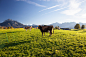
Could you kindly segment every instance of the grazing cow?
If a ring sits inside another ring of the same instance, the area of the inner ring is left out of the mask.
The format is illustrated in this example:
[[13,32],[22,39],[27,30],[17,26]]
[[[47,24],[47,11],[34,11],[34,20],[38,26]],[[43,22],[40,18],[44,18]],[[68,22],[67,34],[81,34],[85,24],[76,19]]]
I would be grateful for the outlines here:
[[60,27],[58,25],[58,30],[60,30]]
[[32,26],[27,26],[23,28],[26,29],[27,32],[27,29],[30,29],[31,32]]
[[41,33],[42,31],[42,35],[43,37],[43,33],[44,31],[44,35],[45,37],[45,32],[46,32],[50,31],[50,35],[49,35],[50,37],[52,33],[52,29],[54,34],[53,26],[52,25],[50,26],[40,26],[39,24],[38,29],[40,29]]

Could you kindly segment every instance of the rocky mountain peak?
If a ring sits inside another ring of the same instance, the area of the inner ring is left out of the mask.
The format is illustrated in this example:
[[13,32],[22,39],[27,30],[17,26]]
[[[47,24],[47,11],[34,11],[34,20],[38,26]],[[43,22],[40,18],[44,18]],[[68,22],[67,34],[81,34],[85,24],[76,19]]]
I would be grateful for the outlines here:
[[3,22],[12,21],[14,21],[12,19],[8,19]]
[[23,25],[22,23],[15,21],[11,19],[8,19],[6,20],[2,23],[0,23],[0,26],[12,27],[11,26],[15,28],[25,27],[27,25]]

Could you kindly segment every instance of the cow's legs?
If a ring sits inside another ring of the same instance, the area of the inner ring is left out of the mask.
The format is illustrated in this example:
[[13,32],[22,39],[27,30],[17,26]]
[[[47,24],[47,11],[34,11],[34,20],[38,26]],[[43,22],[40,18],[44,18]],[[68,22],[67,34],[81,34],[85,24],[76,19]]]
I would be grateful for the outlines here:
[[50,30],[50,35],[49,36],[53,35],[52,34],[52,30]]
[[42,35],[43,37],[43,33],[42,31]]
[[48,36],[51,36],[51,32],[50,30],[50,35]]
[[31,27],[30,30],[31,32]]
[[26,30],[27,32],[27,29]]
[[49,30],[50,35],[49,36],[51,35],[51,32]]
[[51,31],[51,36],[52,34],[52,29]]

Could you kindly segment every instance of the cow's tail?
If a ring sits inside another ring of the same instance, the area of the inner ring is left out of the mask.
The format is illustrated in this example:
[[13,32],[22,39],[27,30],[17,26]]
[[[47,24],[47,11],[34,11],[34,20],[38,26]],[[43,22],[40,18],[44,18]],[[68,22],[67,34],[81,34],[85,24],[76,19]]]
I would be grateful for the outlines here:
[[52,28],[53,33],[54,35],[54,28]]

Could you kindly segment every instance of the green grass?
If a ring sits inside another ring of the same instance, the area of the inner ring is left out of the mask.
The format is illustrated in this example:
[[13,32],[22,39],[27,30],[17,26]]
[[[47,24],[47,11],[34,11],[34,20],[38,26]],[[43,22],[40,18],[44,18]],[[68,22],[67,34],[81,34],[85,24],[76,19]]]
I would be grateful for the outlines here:
[[33,29],[30,31],[31,30],[27,30],[27,31],[21,28],[19,29],[9,29],[3,30],[5,29],[0,29],[0,57],[74,57],[72,56],[77,57],[83,57],[81,56],[85,57],[86,55],[86,30],[54,30],[54,34],[51,36],[49,36],[49,33],[45,33],[45,36],[42,37],[42,35],[39,29]]

